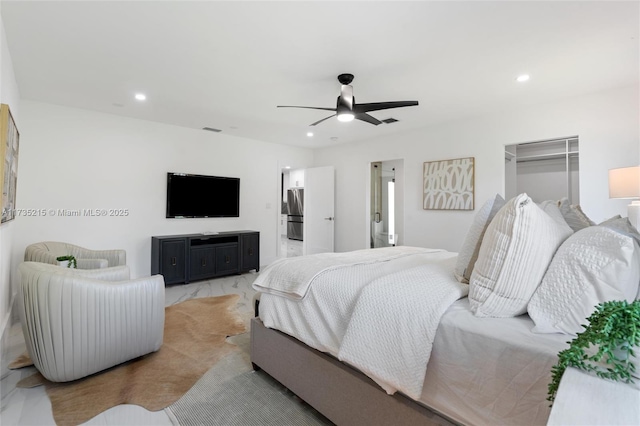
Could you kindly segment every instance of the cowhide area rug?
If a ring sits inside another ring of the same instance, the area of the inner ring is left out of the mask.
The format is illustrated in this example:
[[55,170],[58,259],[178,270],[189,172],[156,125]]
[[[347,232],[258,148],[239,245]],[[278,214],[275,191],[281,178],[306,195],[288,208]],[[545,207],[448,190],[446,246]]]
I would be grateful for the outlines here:
[[[51,383],[38,373],[19,381],[17,387],[29,387],[44,385],[52,405],[54,420],[59,426],[83,423],[100,413],[119,404],[135,404],[152,411],[158,411],[172,404],[190,389],[198,379],[220,360],[231,353],[239,351],[237,346],[226,341],[227,337],[246,332],[245,321],[240,313],[235,310],[239,295],[234,294],[222,296],[192,299],[165,308],[164,343],[159,351],[130,361],[99,373],[73,382],[61,383]],[[13,368],[31,365],[30,359],[22,357],[12,363]]]

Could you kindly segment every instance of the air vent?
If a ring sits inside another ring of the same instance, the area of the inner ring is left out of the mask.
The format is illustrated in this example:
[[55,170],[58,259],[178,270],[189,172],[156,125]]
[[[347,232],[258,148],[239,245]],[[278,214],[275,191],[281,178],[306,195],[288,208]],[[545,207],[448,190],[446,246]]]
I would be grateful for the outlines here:
[[383,122],[387,124],[389,124],[394,123],[400,121],[394,118],[386,118],[388,119],[380,120]]
[[208,131],[217,132],[221,132],[221,130],[219,129],[214,128],[210,127],[204,127],[201,129]]

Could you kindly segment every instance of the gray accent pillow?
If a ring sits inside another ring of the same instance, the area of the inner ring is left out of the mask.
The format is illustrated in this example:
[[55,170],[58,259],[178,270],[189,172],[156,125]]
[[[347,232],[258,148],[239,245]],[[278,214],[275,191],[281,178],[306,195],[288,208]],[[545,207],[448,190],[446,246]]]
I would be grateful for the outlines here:
[[622,217],[618,215],[611,218],[599,224],[599,226],[603,226],[611,229],[619,233],[634,239],[640,244],[640,234],[636,228],[631,224],[627,217]]
[[475,215],[474,220],[466,236],[458,255],[454,273],[459,282],[468,283],[477,258],[484,234],[489,224],[501,207],[505,205],[505,201],[498,193],[494,198],[487,200]]
[[567,223],[571,228],[575,232],[585,228],[596,224],[588,218],[581,209],[579,205],[571,205],[566,197],[565,197],[558,201],[558,206],[562,215]]

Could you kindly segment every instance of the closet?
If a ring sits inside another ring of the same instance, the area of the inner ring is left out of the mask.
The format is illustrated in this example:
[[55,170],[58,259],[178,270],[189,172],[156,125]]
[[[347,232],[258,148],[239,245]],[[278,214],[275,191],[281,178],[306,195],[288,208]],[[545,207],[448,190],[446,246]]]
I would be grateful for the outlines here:
[[579,204],[579,145],[578,136],[514,144],[505,146],[505,198],[509,199],[525,191],[536,203],[546,200],[558,200],[564,197],[568,198],[571,204]]

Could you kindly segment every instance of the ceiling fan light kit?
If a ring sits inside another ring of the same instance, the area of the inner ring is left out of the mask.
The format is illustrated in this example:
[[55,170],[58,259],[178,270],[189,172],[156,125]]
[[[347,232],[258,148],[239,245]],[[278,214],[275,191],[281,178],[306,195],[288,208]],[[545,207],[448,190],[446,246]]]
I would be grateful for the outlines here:
[[335,116],[342,122],[348,122],[357,119],[375,125],[381,124],[383,122],[366,113],[380,110],[418,105],[418,101],[398,101],[356,104],[353,94],[353,89],[350,84],[353,80],[354,76],[351,74],[340,74],[337,79],[341,84],[341,91],[340,95],[337,99],[336,108],[313,107],[301,106],[278,106],[278,108],[298,108],[331,111],[336,113],[313,123],[309,126],[314,126]]

